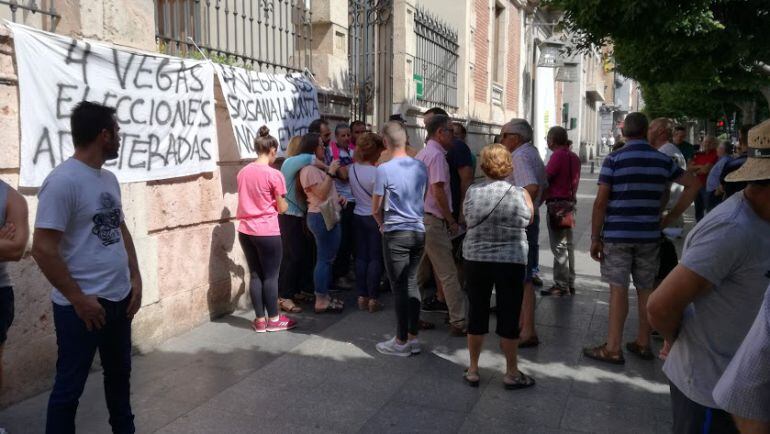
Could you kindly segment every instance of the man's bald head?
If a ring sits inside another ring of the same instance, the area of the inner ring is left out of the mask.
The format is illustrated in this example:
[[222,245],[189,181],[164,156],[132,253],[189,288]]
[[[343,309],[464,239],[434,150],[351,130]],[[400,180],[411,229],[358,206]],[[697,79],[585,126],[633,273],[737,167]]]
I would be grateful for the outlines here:
[[669,118],[656,118],[650,123],[647,135],[647,139],[651,146],[658,148],[671,141],[673,137],[673,132],[674,124]]

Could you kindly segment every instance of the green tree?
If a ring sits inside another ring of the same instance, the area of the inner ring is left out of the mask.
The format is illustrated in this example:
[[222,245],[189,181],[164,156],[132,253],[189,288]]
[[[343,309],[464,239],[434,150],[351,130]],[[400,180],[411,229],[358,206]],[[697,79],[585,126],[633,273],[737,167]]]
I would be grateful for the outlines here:
[[710,117],[719,113],[726,104],[735,104],[747,112],[760,94],[770,101],[770,38],[766,35],[770,26],[770,0],[547,0],[545,4],[563,11],[564,26],[574,37],[579,50],[612,44],[613,56],[619,72],[641,83],[645,100],[651,110],[684,116]]

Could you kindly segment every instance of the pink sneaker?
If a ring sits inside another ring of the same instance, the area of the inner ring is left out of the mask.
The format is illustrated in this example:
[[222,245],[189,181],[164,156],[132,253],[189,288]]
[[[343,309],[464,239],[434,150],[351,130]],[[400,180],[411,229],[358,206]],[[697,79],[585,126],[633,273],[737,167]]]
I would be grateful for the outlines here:
[[292,329],[298,325],[296,321],[284,315],[280,315],[277,320],[268,320],[266,329],[268,332],[272,332],[283,331]]
[[262,321],[254,320],[252,323],[252,328],[258,333],[263,333],[267,332],[267,321],[263,320]]

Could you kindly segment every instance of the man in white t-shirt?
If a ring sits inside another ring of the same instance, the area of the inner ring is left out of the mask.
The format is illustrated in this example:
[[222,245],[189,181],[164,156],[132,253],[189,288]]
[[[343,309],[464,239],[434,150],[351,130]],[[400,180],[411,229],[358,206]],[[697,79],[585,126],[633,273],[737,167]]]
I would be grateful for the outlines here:
[[[651,121],[648,133],[648,141],[650,145],[672,158],[675,162],[682,170],[686,170],[686,161],[682,153],[677,146],[671,142],[673,135],[673,122],[666,118],[658,118]],[[684,189],[684,187],[676,183],[671,183],[668,196],[668,200],[664,210],[670,211],[677,203]],[[684,221],[681,216],[676,222],[668,227],[674,230],[670,233],[681,236]]]
[[49,399],[47,417],[47,432],[75,432],[76,411],[95,353],[98,348],[104,373],[105,396],[113,433],[131,433],[135,431],[130,401],[131,341],[131,321],[141,305],[142,282],[133,241],[124,221],[119,184],[114,174],[102,168],[106,160],[117,158],[120,145],[119,132],[114,109],[99,104],[83,101],[72,110],[71,129],[75,150],[74,156],[63,162],[50,173],[40,189],[32,252],[34,258],[53,287],[51,295],[58,349],[56,379]]

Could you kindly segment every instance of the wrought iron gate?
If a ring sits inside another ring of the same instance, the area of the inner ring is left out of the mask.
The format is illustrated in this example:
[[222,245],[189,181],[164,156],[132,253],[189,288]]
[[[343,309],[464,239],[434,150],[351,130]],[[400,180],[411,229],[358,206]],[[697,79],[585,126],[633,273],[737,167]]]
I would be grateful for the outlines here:
[[393,86],[393,0],[349,0],[349,76],[348,83],[349,89],[354,95],[353,100],[351,118],[379,125],[386,121],[392,110]]

